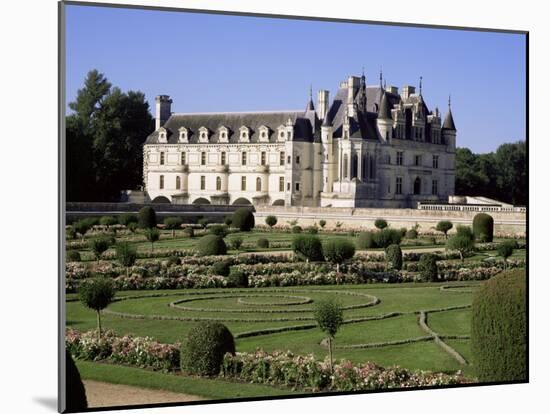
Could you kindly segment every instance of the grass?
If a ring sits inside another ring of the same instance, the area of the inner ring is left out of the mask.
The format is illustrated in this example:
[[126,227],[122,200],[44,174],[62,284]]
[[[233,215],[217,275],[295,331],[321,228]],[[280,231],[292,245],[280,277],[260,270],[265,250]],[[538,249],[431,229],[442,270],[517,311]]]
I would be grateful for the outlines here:
[[275,387],[256,384],[246,384],[217,379],[212,379],[186,376],[182,374],[170,374],[155,372],[137,368],[111,364],[75,360],[82,379],[101,381],[110,383],[127,385],[199,396],[210,399],[230,399],[250,397],[278,396],[296,394],[298,393],[289,389],[280,389]]

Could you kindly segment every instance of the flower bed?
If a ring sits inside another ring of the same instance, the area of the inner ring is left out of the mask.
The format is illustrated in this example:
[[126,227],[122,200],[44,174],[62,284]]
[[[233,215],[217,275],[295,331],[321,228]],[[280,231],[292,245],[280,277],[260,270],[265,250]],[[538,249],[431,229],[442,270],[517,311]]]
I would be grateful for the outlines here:
[[66,333],[65,342],[67,348],[72,355],[79,359],[97,361],[104,360],[166,372],[179,369],[179,359],[180,355],[179,344],[161,344],[147,337],[135,337],[128,335],[121,337],[117,336],[113,331],[105,331],[99,340],[96,329],[82,333],[76,330],[68,329]]
[[302,356],[295,355],[290,352],[277,352],[269,353],[259,350],[254,353],[236,353],[235,355],[225,354],[220,376],[227,378],[253,383],[284,386],[306,391],[357,391],[415,387],[437,386],[468,383],[460,372],[455,375],[408,370],[397,367],[384,368],[372,363],[354,364],[349,361],[342,361],[334,366],[334,370],[332,374],[328,362],[317,362],[312,355]]

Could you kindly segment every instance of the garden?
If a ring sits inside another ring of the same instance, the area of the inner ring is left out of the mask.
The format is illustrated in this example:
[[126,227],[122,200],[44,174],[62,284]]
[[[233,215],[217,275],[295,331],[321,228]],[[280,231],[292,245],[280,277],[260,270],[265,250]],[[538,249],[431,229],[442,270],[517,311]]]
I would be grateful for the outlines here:
[[[207,398],[227,398],[236,383],[241,385],[238,396],[279,395],[299,392],[364,391],[389,388],[424,387],[521,378],[522,372],[489,378],[483,372],[495,371],[493,357],[483,356],[477,337],[491,337],[474,315],[491,313],[480,298],[488,283],[512,274],[512,283],[525,277],[526,240],[496,237],[491,216],[478,214],[471,226],[456,226],[443,220],[428,234],[419,234],[418,228],[394,229],[381,219],[375,222],[376,231],[343,231],[339,227],[327,229],[323,222],[303,229],[298,222],[279,223],[272,215],[262,223],[255,223],[251,211],[239,209],[223,223],[209,223],[204,219],[185,225],[175,216],[158,221],[154,209],[145,207],[139,214],[85,218],[67,226],[66,283],[67,348],[84,377],[124,383],[126,376],[113,374],[120,370],[137,370],[131,384],[173,390],[177,381],[186,381],[183,390]],[[111,373],[101,369],[108,364]]]

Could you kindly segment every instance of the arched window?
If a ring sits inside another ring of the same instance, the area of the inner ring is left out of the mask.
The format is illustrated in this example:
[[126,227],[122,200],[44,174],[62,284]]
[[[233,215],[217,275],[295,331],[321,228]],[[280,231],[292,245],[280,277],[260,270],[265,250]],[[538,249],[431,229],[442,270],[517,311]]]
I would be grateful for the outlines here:
[[176,176],[176,189],[178,189],[179,190],[181,186],[181,180],[179,176]]
[[256,179],[256,191],[261,191],[261,179],[262,178],[258,177]]
[[348,177],[348,158],[347,154],[344,154],[343,159],[343,177],[347,179]]
[[216,190],[219,191],[221,190],[221,179],[220,177],[216,177]]
[[159,189],[164,189],[164,175],[160,175],[159,178]]
[[421,181],[419,177],[417,177],[414,182],[413,191],[413,192],[415,195],[419,195],[421,192]]

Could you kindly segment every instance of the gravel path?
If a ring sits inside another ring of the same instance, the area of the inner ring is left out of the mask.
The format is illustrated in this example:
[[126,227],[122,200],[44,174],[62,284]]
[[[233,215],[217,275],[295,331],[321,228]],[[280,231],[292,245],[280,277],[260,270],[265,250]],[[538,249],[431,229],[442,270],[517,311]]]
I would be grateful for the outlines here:
[[149,389],[125,385],[115,384],[108,383],[90,380],[83,380],[86,392],[89,407],[121,406],[124,405],[149,404],[175,402],[184,402],[202,400],[203,398],[197,396],[166,391]]

